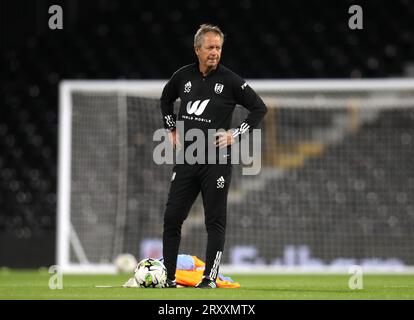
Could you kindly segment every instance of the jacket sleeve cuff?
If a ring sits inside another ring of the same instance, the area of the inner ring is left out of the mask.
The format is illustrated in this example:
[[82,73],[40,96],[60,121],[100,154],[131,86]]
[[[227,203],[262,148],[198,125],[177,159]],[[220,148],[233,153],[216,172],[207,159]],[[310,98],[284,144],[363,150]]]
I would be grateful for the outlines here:
[[176,115],[174,114],[169,114],[171,115],[166,115],[163,117],[164,123],[164,128],[168,130],[169,131],[174,131],[176,127]]
[[246,122],[242,122],[239,127],[230,130],[234,138],[236,138],[241,135],[247,132],[249,132],[250,124],[249,126]]

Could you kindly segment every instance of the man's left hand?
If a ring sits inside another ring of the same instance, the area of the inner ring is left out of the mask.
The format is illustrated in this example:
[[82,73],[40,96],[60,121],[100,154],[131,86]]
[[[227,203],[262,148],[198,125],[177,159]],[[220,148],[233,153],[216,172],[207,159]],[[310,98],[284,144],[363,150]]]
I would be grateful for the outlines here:
[[227,132],[219,132],[215,135],[216,139],[214,143],[215,143],[215,146],[220,148],[224,148],[231,145],[235,143],[235,140],[231,132],[229,131],[225,131]]

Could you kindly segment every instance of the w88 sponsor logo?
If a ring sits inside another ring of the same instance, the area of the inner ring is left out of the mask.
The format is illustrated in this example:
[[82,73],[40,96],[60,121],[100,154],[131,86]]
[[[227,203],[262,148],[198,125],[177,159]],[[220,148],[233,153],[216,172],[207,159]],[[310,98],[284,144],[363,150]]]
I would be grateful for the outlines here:
[[188,102],[186,108],[187,113],[190,114],[194,114],[198,116],[202,114],[207,106],[210,100],[211,99],[208,99],[201,102],[201,100],[197,100],[193,102],[191,101]]

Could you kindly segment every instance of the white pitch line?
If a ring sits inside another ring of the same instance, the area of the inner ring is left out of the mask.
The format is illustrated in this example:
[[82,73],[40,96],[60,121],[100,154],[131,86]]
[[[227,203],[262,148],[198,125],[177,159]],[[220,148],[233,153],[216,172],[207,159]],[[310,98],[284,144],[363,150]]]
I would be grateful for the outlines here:
[[96,285],[95,288],[120,288],[123,286],[118,286],[104,285]]

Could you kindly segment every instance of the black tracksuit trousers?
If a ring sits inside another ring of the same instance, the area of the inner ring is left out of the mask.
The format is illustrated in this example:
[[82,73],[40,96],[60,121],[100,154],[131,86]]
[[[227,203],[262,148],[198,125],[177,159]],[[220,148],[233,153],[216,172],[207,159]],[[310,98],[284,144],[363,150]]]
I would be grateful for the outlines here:
[[225,240],[227,198],[231,177],[232,164],[197,164],[193,165],[185,164],[174,165],[173,174],[164,217],[163,248],[164,263],[167,269],[168,278],[174,280],[176,267],[178,251],[181,238],[181,228],[184,221],[187,217],[192,206],[200,191],[202,195],[203,204],[205,212],[205,222],[207,233],[206,265],[204,275],[216,280]]

